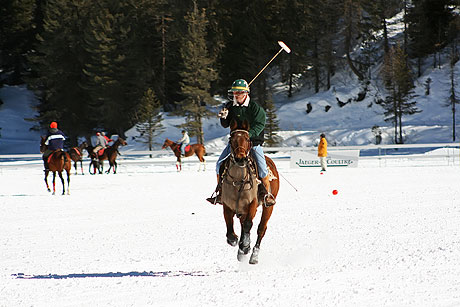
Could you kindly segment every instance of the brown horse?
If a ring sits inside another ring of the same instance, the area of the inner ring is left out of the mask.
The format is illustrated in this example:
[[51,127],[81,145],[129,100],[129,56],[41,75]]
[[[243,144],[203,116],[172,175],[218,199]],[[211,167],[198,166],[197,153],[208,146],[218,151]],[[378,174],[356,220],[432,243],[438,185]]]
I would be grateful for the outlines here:
[[[200,165],[198,171],[200,171],[203,164],[203,171],[207,170],[206,169],[206,163],[204,157],[206,153],[205,147],[201,144],[192,144],[185,147],[185,157],[189,157],[195,154],[198,158],[200,162]],[[180,144],[174,142],[168,139],[166,139],[163,144],[162,149],[165,149],[166,147],[170,147],[173,151],[177,159],[176,165],[177,171],[181,171],[182,169],[181,157]]]
[[[65,170],[67,174],[67,194],[70,194],[69,188],[70,184],[70,179],[71,159],[68,153],[61,150],[57,150],[50,155],[48,159],[49,170],[45,170],[45,181],[48,192],[51,192],[47,180],[48,175],[50,171],[53,172],[53,195],[55,195],[55,184],[56,172],[58,172],[59,177],[60,177],[63,189],[62,195],[65,195],[65,183],[62,175],[62,171]],[[47,146],[45,143],[47,137],[41,136],[40,151],[42,153],[46,152]]]
[[[250,233],[257,210],[258,206],[262,205],[262,216],[257,231],[257,240],[254,246],[249,262],[251,264],[257,264],[259,251],[261,242],[266,232],[268,220],[270,219],[274,206],[264,206],[262,197],[258,197],[258,181],[257,177],[256,162],[250,153],[251,149],[251,143],[249,137],[249,126],[246,120],[239,129],[233,120],[230,126],[231,130],[230,144],[231,150],[231,154],[225,165],[225,170],[222,176],[222,198],[224,218],[227,226],[227,243],[232,246],[236,246],[239,237],[235,234],[233,220],[235,215],[239,218],[241,226],[241,236],[239,241],[238,260],[242,261],[244,255],[248,254],[250,250]],[[274,163],[269,157],[265,156],[269,173],[271,192],[276,199],[279,189],[279,175]]]
[[82,159],[83,161],[83,150],[88,147],[88,144],[86,142],[82,142],[78,147],[74,147],[69,150],[69,153],[70,157],[74,162],[75,174],[77,174],[77,162],[80,162],[81,171],[82,175],[84,175],[83,168]]
[[98,159],[100,163],[100,172],[102,172],[103,166],[103,162],[104,160],[108,160],[110,166],[106,173],[109,174],[111,169],[113,168],[113,173],[116,174],[117,168],[117,164],[116,160],[118,152],[118,148],[120,145],[123,146],[127,145],[127,143],[123,138],[119,137],[118,138],[114,143],[112,146],[108,147],[103,151],[102,155],[98,155]]

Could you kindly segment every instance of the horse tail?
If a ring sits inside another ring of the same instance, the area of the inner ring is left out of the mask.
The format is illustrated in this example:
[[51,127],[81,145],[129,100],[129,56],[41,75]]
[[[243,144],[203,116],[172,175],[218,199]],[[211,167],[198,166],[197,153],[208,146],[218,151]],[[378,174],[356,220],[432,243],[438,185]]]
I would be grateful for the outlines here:
[[203,144],[199,144],[203,151],[203,156],[207,156],[207,154],[205,146]]

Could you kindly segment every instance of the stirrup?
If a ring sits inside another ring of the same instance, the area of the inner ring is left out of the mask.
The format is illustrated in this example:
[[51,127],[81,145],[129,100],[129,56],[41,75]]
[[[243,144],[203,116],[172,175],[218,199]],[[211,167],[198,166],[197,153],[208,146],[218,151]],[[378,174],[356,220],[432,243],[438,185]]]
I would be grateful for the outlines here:
[[215,205],[219,203],[221,203],[220,197],[220,193],[217,192],[219,191],[214,191],[211,196],[212,197],[207,198],[206,200],[212,204]]
[[[271,193],[267,192],[269,193],[265,194],[264,198],[263,202],[264,200],[264,205],[265,207],[269,207],[275,205],[276,203],[276,201],[274,197]],[[269,198],[270,196],[272,200],[267,199]]]

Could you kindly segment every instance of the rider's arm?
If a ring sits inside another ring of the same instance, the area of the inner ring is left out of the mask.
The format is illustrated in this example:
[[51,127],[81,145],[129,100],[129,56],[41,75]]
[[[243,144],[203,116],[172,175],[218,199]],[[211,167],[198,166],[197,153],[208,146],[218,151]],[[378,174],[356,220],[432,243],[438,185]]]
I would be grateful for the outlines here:
[[253,137],[257,136],[264,130],[266,122],[266,114],[262,107],[261,107],[256,103],[251,102],[252,106],[251,107],[251,111],[253,115],[253,119],[251,127],[250,125],[249,136],[250,138]]

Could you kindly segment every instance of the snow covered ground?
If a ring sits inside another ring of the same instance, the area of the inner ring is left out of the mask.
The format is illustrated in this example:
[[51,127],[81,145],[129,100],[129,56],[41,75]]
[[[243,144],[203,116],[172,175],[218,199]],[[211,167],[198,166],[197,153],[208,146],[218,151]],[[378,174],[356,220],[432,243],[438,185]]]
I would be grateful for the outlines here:
[[[373,158],[359,162],[359,168],[330,168],[322,176],[317,168],[290,170],[288,160],[275,159],[280,173],[297,188],[297,192],[282,178],[278,201],[262,244],[258,266],[236,261],[237,249],[226,244],[222,206],[214,206],[204,202],[215,187],[215,176],[211,161],[206,172],[195,172],[199,165],[189,162],[182,173],[176,173],[174,163],[152,164],[149,160],[121,161],[117,175],[71,175],[71,195],[50,195],[45,189],[41,162],[0,162],[0,306],[316,306],[460,306],[460,174],[458,157],[454,166],[447,164],[409,166],[403,162],[396,166],[378,167],[378,162]],[[253,243],[260,216],[259,211],[252,232]]]

